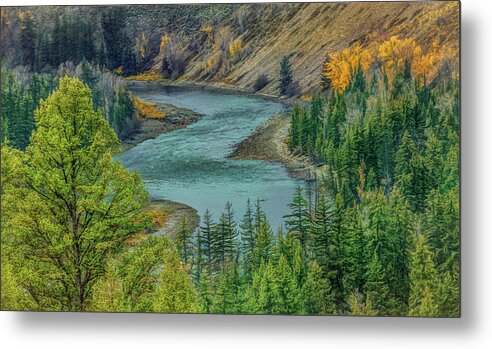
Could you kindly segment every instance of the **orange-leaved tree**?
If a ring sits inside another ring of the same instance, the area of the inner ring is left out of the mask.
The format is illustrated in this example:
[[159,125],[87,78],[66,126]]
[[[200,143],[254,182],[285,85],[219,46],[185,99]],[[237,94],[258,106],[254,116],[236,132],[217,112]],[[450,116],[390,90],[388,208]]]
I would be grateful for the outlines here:
[[346,48],[339,52],[329,55],[323,70],[322,75],[329,80],[333,89],[340,93],[343,93],[349,85],[354,77],[358,72],[362,72],[367,75],[370,67],[374,59],[370,50],[362,48],[361,44],[358,44],[351,48]]

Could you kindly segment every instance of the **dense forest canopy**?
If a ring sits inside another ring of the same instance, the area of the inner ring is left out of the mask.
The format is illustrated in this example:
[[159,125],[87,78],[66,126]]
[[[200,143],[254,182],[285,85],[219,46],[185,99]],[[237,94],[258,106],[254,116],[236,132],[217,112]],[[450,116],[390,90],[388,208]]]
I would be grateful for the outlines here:
[[[457,3],[385,4],[296,4],[2,8],[2,120],[2,308],[13,310],[143,311],[175,312],[453,317],[460,316],[460,254],[459,207],[460,119]],[[242,90],[273,94],[298,102],[291,112],[287,145],[291,154],[306,158],[320,170],[309,190],[298,188],[281,227],[271,226],[259,200],[247,202],[244,217],[237,217],[229,201],[218,218],[206,211],[195,230],[184,219],[176,236],[171,238],[152,235],[152,214],[146,210],[149,198],[139,175],[128,171],[113,157],[120,152],[120,142],[138,129],[137,102],[130,92],[126,79],[166,81],[185,80],[234,86]],[[316,27],[316,40],[301,29]],[[365,19],[358,30],[341,24],[360,22]],[[366,26],[377,22],[377,29]]]

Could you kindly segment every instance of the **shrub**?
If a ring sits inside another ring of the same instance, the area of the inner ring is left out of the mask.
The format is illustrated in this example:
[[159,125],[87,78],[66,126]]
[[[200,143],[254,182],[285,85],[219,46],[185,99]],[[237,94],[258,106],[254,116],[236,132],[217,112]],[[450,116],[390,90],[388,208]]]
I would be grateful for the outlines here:
[[253,87],[255,92],[258,91],[262,90],[269,82],[268,76],[264,73],[263,73],[259,75],[256,80]]

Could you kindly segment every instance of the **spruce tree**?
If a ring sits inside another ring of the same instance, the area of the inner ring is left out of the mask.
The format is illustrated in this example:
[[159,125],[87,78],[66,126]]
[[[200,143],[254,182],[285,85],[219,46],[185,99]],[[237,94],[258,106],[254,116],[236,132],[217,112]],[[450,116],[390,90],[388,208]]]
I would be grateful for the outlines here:
[[433,254],[430,250],[422,233],[416,236],[415,246],[412,255],[410,270],[410,280],[411,286],[409,300],[409,311],[408,315],[413,316],[432,317],[438,315],[438,290],[439,282],[433,259]]
[[324,276],[322,269],[316,261],[312,261],[309,267],[306,280],[302,286],[302,291],[303,313],[307,314],[328,315],[336,314],[336,306],[334,297],[328,280]]
[[203,269],[206,270],[208,275],[211,276],[214,270],[215,255],[214,254],[214,237],[216,225],[213,221],[212,216],[209,210],[206,210],[203,219],[203,223],[200,227],[199,233],[197,239],[199,240],[200,252],[202,263]]
[[250,200],[248,199],[245,213],[240,226],[241,230],[241,250],[246,277],[249,281],[252,275],[253,261],[253,254],[256,244],[257,236],[257,232],[254,221],[253,211]]
[[303,189],[298,185],[292,201],[289,206],[291,213],[285,216],[284,215],[287,232],[292,235],[299,239],[301,246],[305,249],[307,244],[308,234],[308,227],[310,216],[309,218],[308,204],[307,200],[303,196]]
[[291,86],[292,82],[292,70],[290,62],[290,56],[286,55],[282,57],[280,64],[279,80],[279,84],[280,94],[283,95],[287,95],[288,93],[289,87]]

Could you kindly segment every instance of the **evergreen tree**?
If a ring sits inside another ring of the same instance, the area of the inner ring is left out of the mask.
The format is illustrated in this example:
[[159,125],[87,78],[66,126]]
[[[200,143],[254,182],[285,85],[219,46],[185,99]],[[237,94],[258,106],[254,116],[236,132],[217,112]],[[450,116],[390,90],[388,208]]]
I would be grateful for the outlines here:
[[21,31],[20,34],[22,65],[30,67],[32,69],[36,69],[37,47],[36,48],[37,41],[37,36],[38,30],[35,25],[33,14],[29,11],[21,11],[19,16],[20,20],[20,27]]
[[321,268],[315,260],[310,265],[305,283],[302,286],[302,296],[304,313],[309,314],[321,314],[325,315],[330,314],[336,314],[336,308],[335,301],[329,282],[324,276],[324,274]]
[[372,302],[371,298],[367,296],[364,302],[363,296],[359,293],[352,293],[348,298],[348,302],[350,310],[350,315],[357,316],[376,316],[378,315],[377,311],[373,309]]
[[293,235],[297,237],[301,243],[304,250],[306,247],[308,236],[308,228],[309,220],[308,203],[306,199],[302,196],[303,189],[298,185],[292,202],[289,206],[291,213],[285,216],[286,221],[285,222],[287,229],[288,233]]
[[438,294],[438,286],[439,284],[438,277],[433,260],[433,255],[428,246],[423,235],[419,233],[416,237],[415,246],[412,256],[410,270],[410,278],[411,286],[409,300],[409,311],[408,315],[415,316],[430,317],[438,315],[439,305],[437,298]]
[[290,62],[290,58],[288,55],[284,55],[286,56],[283,56],[280,63],[279,82],[280,94],[283,95],[287,95],[289,91],[289,87],[291,86],[293,80],[292,79],[292,70]]
[[212,252],[214,257],[214,265],[220,272],[224,272],[228,263],[234,261],[237,256],[237,239],[238,233],[234,219],[234,212],[231,203],[227,202],[224,211],[221,216],[214,232]]
[[152,298],[152,312],[177,313],[192,313],[198,311],[198,304],[194,287],[190,278],[186,271],[184,270],[178,257],[176,249],[170,248],[164,256],[164,263],[158,277],[158,286]]
[[193,242],[192,240],[193,236],[193,232],[190,228],[186,217],[183,217],[179,230],[177,232],[175,240],[176,240],[176,245],[180,258],[185,264],[189,264],[192,260],[193,248]]
[[300,291],[298,283],[294,274],[285,257],[281,256],[275,269],[273,281],[273,299],[272,312],[275,314],[293,314],[300,313],[301,309],[300,302]]
[[[257,241],[257,231],[254,220],[253,211],[250,200],[248,198],[246,210],[242,221],[240,226],[241,230],[241,248],[244,268],[245,270],[246,277],[249,281],[252,275],[253,261],[253,254]],[[259,205],[259,201],[257,204]]]
[[367,296],[372,301],[372,305],[379,315],[391,315],[391,306],[390,291],[387,282],[387,276],[380,259],[375,252],[372,259],[369,263],[366,279],[366,283],[365,288]]
[[214,250],[214,237],[216,224],[213,221],[212,216],[209,210],[206,210],[203,219],[203,225],[201,225],[197,239],[199,240],[200,252],[201,260],[201,264],[204,270],[206,270],[208,275],[211,276],[214,270],[214,263],[215,259]]
[[257,268],[263,263],[267,263],[269,260],[272,254],[274,243],[273,233],[269,223],[264,215],[260,215],[258,225],[259,223],[258,229],[256,233],[257,237],[256,239],[256,243],[254,247],[252,255],[252,259],[253,267]]
[[213,291],[211,283],[211,278],[206,269],[201,272],[197,287],[199,311],[205,313],[211,313],[213,304]]

